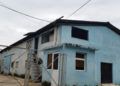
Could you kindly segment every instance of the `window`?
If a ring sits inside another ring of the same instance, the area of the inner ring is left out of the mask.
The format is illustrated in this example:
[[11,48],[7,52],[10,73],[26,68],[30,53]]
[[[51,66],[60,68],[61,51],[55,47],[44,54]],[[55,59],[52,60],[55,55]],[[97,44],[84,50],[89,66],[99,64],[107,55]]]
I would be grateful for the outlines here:
[[53,62],[54,60],[53,65],[53,69],[58,69],[58,54],[54,54],[54,57]]
[[52,54],[48,54],[47,67],[49,69],[53,68],[52,67]]
[[49,69],[56,69],[54,70],[58,69],[58,60],[59,54],[57,53],[55,54],[48,54],[47,67]]
[[76,70],[85,70],[85,54],[80,53],[76,53]]
[[72,37],[81,39],[86,40],[88,40],[88,31],[86,30],[81,29],[76,27],[72,27]]
[[47,32],[41,35],[43,36],[40,38],[42,38],[41,42],[42,44],[48,42],[55,40],[54,39],[54,30],[52,30]]

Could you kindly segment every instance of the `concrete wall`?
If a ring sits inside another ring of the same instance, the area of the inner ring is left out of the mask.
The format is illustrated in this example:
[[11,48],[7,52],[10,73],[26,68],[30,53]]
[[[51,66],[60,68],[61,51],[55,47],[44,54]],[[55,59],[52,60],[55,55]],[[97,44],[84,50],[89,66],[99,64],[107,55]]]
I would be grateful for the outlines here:
[[[77,85],[89,85],[98,84],[101,82],[100,63],[102,62],[113,63],[113,83],[120,83],[120,78],[119,73],[120,69],[119,64],[120,66],[120,48],[119,50],[120,42],[120,36],[111,30],[106,27],[100,26],[75,26],[76,27],[84,29],[89,31],[89,40],[87,41],[71,37],[71,26],[70,26],[65,25],[61,26],[53,28],[54,30],[55,28],[54,41],[42,44],[41,43],[41,33],[39,36],[39,44],[38,51],[39,49],[38,56],[40,58],[42,58],[44,66],[46,67],[47,65],[47,54],[50,52],[60,52],[65,53],[67,57],[66,71],[66,83],[68,86]],[[78,52],[82,52],[87,53],[86,62],[87,66],[85,71],[79,71],[75,70],[75,53]],[[42,49],[59,44],[63,44],[64,43],[69,43],[93,47],[97,49],[96,51],[92,51],[88,49],[78,48],[65,48],[64,52],[61,48],[56,48],[52,50],[45,51],[41,51]],[[2,58],[7,55],[14,54],[16,54],[11,57],[12,59],[12,61],[25,51],[24,50],[12,48],[13,49],[11,49],[7,51],[2,54]],[[27,56],[25,54],[23,57],[19,59],[19,63],[21,64],[17,70],[16,68],[16,72],[19,74],[24,74],[25,72],[25,61]],[[51,81],[50,77],[47,73],[45,69],[42,70],[43,80],[46,80]],[[23,43],[18,46],[25,47],[26,45],[26,43]],[[32,48],[34,48],[34,39],[32,42]],[[52,71],[50,70],[49,70],[47,71]],[[73,26],[75,25],[71,25]],[[12,72],[12,69],[11,70]]]
[[[88,84],[91,83],[97,84],[101,83],[101,77],[100,63],[103,62],[109,63],[113,63],[113,83],[119,83],[120,85],[120,78],[119,73],[120,69],[119,65],[120,65],[120,48],[119,50],[120,42],[120,36],[111,30],[106,27],[100,26],[74,26],[76,27],[90,31],[89,32],[89,39],[88,41],[75,38],[72,38],[71,35],[71,26],[62,26],[61,37],[61,44],[64,43],[69,43],[82,45],[87,46],[92,46],[96,48],[95,54],[93,55],[94,54],[90,52],[86,52],[88,53],[87,60],[88,67],[87,71],[75,71],[75,69],[73,69],[75,65],[74,57],[75,59],[75,53],[76,49],[71,49],[67,51],[68,57],[71,59],[67,59],[67,77],[67,82],[68,84],[81,83],[81,84],[84,83]],[[72,78],[72,79],[70,78],[71,76]],[[90,65],[92,66],[89,66]]]
[[[25,73],[25,62],[27,57],[27,53],[25,49],[21,49],[17,48],[13,47],[15,48],[11,48],[11,49],[6,51],[2,53],[1,57],[4,61],[6,56],[11,56],[11,60],[10,69],[11,73],[15,73],[20,75]],[[19,47],[26,48],[26,43],[23,43],[17,46],[15,47]],[[15,62],[13,67],[12,69],[11,65],[14,60]],[[1,63],[3,63],[2,66],[2,70],[4,70],[4,62]],[[18,68],[14,67],[16,66],[16,62],[18,62]],[[8,63],[7,63],[5,64],[10,64]],[[9,58],[8,57],[8,59],[9,59]]]
[[47,42],[42,44],[41,42],[42,38],[41,40],[41,33],[39,36],[39,44],[38,49],[41,50],[45,48],[51,47],[52,46],[56,46],[54,45],[59,44],[60,37],[59,39],[60,35],[59,28],[57,27],[55,27],[50,29],[54,29],[54,32],[53,41]]
[[[38,49],[38,57],[42,59],[44,59],[45,55],[46,55],[43,50],[43,49],[48,48],[52,46],[58,45],[60,42],[60,28],[59,27],[55,27],[50,29],[54,29],[54,40],[50,42],[47,42],[42,44],[41,41],[41,33],[39,36],[39,43],[38,46],[39,44]],[[46,59],[46,61],[47,61],[47,60]]]
[[[87,50],[85,49],[71,48],[67,48],[66,51],[67,58],[66,73],[66,85],[69,86],[74,86],[72,85],[79,86],[90,85],[94,86],[95,80],[94,82],[95,78],[95,70],[94,72],[95,66],[95,60],[94,51]],[[85,53],[86,53],[85,62],[85,70],[76,70],[75,62],[76,58],[76,52]]]
[[[23,74],[25,74],[25,65],[27,58],[27,54],[28,52],[26,50],[22,49],[14,48],[17,47],[21,47],[26,48],[26,45],[27,41],[25,41],[25,42],[18,45],[6,51],[4,51],[1,55],[0,53],[1,57],[1,61],[2,60],[7,56],[10,56],[11,54],[11,63],[17,58],[20,56],[22,56],[20,58],[15,61],[17,62],[18,60],[19,64],[18,68],[15,68],[15,64],[14,67],[14,71],[13,68],[12,69],[11,64],[9,64],[10,66],[10,70],[12,74],[13,72],[20,75]],[[54,29],[54,35],[53,39],[55,39],[53,41],[44,43],[42,45],[41,40],[41,34],[37,36],[39,37],[38,55],[39,58],[43,58],[43,54],[44,54],[42,50],[42,49],[47,48],[51,46],[55,46],[58,42],[59,38],[58,37],[59,32],[57,27],[52,28],[50,29]],[[34,50],[34,46],[35,38],[34,38],[31,40],[32,42],[31,46],[33,46],[30,48]],[[1,68],[3,72],[4,68],[4,64],[1,64],[2,68]],[[25,53],[24,54],[24,55],[21,54]]]

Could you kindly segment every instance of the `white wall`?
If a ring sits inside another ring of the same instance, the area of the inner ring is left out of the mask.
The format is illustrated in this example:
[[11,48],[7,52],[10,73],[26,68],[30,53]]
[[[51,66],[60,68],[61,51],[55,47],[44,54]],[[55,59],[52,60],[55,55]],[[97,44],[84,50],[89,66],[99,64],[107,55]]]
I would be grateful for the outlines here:
[[25,42],[21,44],[10,49],[11,50],[4,51],[1,55],[2,59],[6,56],[13,54],[11,58],[11,62],[16,61],[18,61],[19,62],[18,67],[19,68],[15,68],[15,64],[13,69],[12,66],[10,70],[12,74],[13,72],[19,74],[24,74],[25,72],[25,61],[27,57],[27,53],[25,49],[14,48],[17,47],[26,48],[26,42]]

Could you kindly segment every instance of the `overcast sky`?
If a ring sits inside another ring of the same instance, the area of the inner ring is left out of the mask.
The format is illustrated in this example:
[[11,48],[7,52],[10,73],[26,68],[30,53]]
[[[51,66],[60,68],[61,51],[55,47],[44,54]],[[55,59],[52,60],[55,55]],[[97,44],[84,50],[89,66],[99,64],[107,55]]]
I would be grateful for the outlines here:
[[[88,0],[0,0],[2,3],[3,4],[17,10],[25,13],[39,18],[48,20],[53,21],[61,16],[65,16],[65,18],[78,8]],[[37,30],[47,24],[49,23],[33,19],[30,18],[19,14],[9,10],[2,7],[0,7],[0,44],[9,45],[15,42],[24,37],[23,35],[28,32],[36,31]],[[93,0],[83,8],[71,17],[69,19],[87,20],[96,21],[108,21],[112,23],[115,26],[119,28],[120,28],[120,10],[119,12],[120,6],[120,0]]]

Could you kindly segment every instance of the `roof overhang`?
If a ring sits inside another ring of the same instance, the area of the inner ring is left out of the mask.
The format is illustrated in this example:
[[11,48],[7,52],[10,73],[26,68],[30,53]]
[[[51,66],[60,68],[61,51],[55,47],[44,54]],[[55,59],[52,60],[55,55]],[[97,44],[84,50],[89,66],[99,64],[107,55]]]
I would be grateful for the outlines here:
[[43,51],[46,50],[58,48],[65,47],[63,48],[67,47],[65,48],[69,47],[74,48],[85,49],[94,51],[98,50],[98,48],[94,46],[90,46],[77,44],[69,43],[63,43],[65,44],[60,44],[53,46],[46,47],[42,49]]

